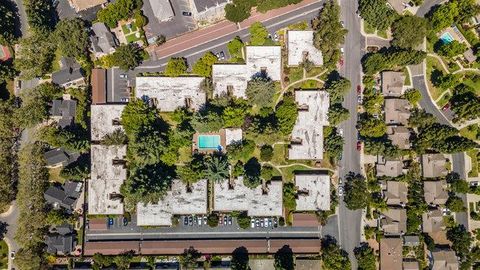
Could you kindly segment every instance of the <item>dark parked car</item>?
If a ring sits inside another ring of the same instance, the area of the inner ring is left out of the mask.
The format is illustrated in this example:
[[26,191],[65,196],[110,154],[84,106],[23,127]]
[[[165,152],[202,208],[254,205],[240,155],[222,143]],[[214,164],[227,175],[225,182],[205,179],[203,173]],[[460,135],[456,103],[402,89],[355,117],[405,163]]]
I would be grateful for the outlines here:
[[183,11],[182,14],[184,16],[192,16],[192,13],[191,12]]
[[108,221],[108,225],[111,226],[115,223],[114,222],[113,218],[110,218],[109,216]]
[[361,94],[362,90],[360,85],[357,85],[357,94]]
[[193,224],[193,217],[191,216],[189,216],[188,221],[190,226],[194,225]]
[[362,146],[362,145],[361,141],[358,141],[356,147],[358,151],[360,151]]
[[188,224],[188,218],[186,215],[184,218],[184,225],[187,226]]
[[128,219],[125,217],[123,217],[123,226],[127,226],[128,224]]

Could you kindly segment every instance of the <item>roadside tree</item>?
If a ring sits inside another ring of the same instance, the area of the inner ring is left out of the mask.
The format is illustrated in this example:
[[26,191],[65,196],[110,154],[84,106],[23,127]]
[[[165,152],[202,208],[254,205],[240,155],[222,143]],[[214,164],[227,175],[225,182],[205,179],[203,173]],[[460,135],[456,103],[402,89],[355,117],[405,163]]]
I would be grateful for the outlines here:
[[[420,17],[414,16],[403,16],[392,24],[392,34],[393,36],[392,45],[395,46],[406,49],[414,49],[419,45],[423,43],[425,37],[427,32],[427,23],[425,19]],[[412,29],[416,29],[413,32]]]
[[83,56],[87,53],[89,44],[89,39],[88,34],[86,30],[84,22],[78,18],[62,20],[57,24],[53,37],[53,38],[63,56],[75,58],[79,58]]
[[129,70],[139,66],[143,59],[141,47],[140,49],[137,45],[130,44],[126,45],[120,45],[112,55],[113,62],[115,66],[119,66],[123,70]]
[[267,78],[260,77],[256,77],[249,81],[248,82],[246,91],[246,95],[249,101],[252,105],[256,105],[261,108],[264,107],[271,107],[273,102],[273,98],[275,93],[275,85],[273,81]]
[[259,46],[263,45],[267,42],[269,33],[265,26],[262,23],[258,22],[254,22],[250,27],[250,45],[255,46]]
[[171,77],[177,77],[183,74],[187,73],[188,66],[185,58],[171,58],[168,62],[164,72],[165,75]]
[[364,177],[358,174],[349,173],[346,178],[345,191],[345,195],[344,200],[348,208],[352,210],[363,209],[368,205],[369,197],[370,197]]
[[217,61],[217,57],[211,52],[207,52],[194,64],[192,69],[193,73],[197,74],[204,77],[211,77],[212,75],[212,65]]

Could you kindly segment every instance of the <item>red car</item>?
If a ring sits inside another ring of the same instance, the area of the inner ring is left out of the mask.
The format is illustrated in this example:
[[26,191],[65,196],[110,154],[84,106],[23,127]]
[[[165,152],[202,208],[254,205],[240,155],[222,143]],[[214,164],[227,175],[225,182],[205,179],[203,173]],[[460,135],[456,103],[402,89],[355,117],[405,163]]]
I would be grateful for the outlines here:
[[357,88],[357,94],[359,94],[360,95],[362,91],[360,84],[359,86],[358,84],[356,90]]
[[360,151],[361,149],[362,144],[361,141],[357,141],[357,146],[356,144],[357,151]]
[[442,110],[445,110],[443,111],[450,109],[450,103],[447,103],[447,104],[443,106]]
[[343,66],[344,65],[344,61],[343,58],[340,58],[339,63],[340,66]]

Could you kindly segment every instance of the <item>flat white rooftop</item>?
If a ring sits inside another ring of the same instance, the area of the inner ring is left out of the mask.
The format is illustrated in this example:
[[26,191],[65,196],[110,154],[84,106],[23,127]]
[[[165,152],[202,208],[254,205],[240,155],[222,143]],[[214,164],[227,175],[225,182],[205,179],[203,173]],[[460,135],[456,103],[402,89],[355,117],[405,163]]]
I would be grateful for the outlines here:
[[330,210],[330,176],[322,174],[299,174],[295,176],[295,182],[298,192],[298,199],[296,199],[296,211],[307,211]]
[[254,189],[250,189],[243,184],[243,177],[239,177],[234,182],[234,186],[231,190],[230,188],[228,179],[221,183],[214,183],[214,210],[222,212],[239,211],[247,211],[249,216],[281,216],[283,212],[283,188],[282,181],[271,181],[267,187],[269,191],[264,195],[261,185]]
[[207,214],[207,180],[201,180],[191,185],[191,192],[187,192],[186,185],[180,180],[172,180],[171,190],[167,192],[163,199],[156,204],[149,204],[137,203],[137,225],[142,226],[172,226],[172,217],[175,215]]
[[316,90],[300,90],[295,92],[295,99],[299,108],[297,121],[292,132],[291,138],[292,140],[289,151],[289,159],[312,160],[318,160],[323,159],[323,126],[329,125],[327,116],[329,105],[329,97],[328,92]]
[[122,112],[126,105],[120,104],[104,104],[102,105],[91,105],[91,141],[99,141],[103,139],[105,135],[109,134],[113,132],[117,129],[124,130],[120,123],[121,119]]
[[225,136],[226,144],[227,146],[232,144],[233,143],[237,142],[241,142],[243,138],[243,132],[241,128],[226,128],[225,131]]
[[305,56],[309,60],[315,65],[319,66],[323,65],[323,57],[321,51],[314,47],[313,42],[314,31],[288,31],[288,41],[287,45],[288,49],[288,66],[296,66],[303,62]]
[[178,108],[187,107],[197,110],[206,103],[206,93],[199,88],[204,78],[200,77],[136,77],[136,89],[135,93],[137,98],[153,100],[157,107],[160,111],[169,112],[173,111]]
[[265,72],[268,77],[275,81],[281,80],[281,71],[282,67],[281,58],[281,46],[246,46],[246,63],[248,71],[247,71],[250,76],[264,72]]
[[250,80],[250,76],[247,72],[247,66],[244,64],[214,64],[212,67],[212,75],[214,87],[214,96],[220,96],[228,93],[233,95],[237,97],[246,98],[245,90],[246,90],[248,80]]
[[98,214],[123,214],[123,204],[119,198],[120,188],[126,178],[127,174],[126,168],[122,161],[125,160],[127,145],[119,146],[91,145],[91,179],[89,180],[88,191],[88,204],[89,202],[88,212],[93,215]]
[[246,97],[245,91],[247,87],[247,83],[253,76],[262,74],[263,73],[274,81],[277,81],[281,79],[281,46],[246,46],[246,64],[215,64],[212,68],[212,77],[214,85],[214,96],[220,96],[228,93],[234,96],[244,98]]

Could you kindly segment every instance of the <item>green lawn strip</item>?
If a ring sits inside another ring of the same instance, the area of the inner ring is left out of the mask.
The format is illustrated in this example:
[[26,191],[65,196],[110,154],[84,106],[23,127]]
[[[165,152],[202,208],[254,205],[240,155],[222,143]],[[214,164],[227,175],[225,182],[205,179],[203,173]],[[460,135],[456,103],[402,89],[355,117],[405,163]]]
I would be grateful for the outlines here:
[[411,82],[409,72],[407,68],[405,66],[403,69],[404,77],[405,75],[404,85],[411,85]]
[[385,30],[378,30],[377,32],[377,36],[387,39],[388,37],[387,31]]
[[451,97],[452,96],[448,93],[447,93],[443,95],[441,99],[436,102],[439,107],[442,107],[446,105],[449,101]]
[[469,86],[476,90],[476,94],[480,96],[480,74],[472,73],[473,72],[468,72],[465,77],[463,81],[464,84]]
[[62,57],[62,55],[59,49],[58,48],[55,52],[54,61],[53,59],[52,66],[52,72],[55,72],[60,70],[61,69],[60,65],[60,61]]
[[60,173],[62,169],[61,167],[59,168],[54,168],[48,169],[49,173],[49,181],[51,182],[55,182],[62,183],[62,185],[65,181],[65,179],[60,176]]
[[431,76],[433,69],[436,69],[441,71],[445,73],[446,72],[443,68],[439,61],[436,58],[432,57],[427,57],[427,76],[428,80],[427,82],[430,94],[434,100],[438,99],[443,92],[443,90],[438,88],[434,87],[431,81]]
[[315,80],[307,80],[303,82],[302,83],[301,88],[304,89],[316,89],[321,88],[321,85],[323,85]]
[[476,150],[469,150],[468,152],[467,150],[467,154],[471,159],[471,169],[468,174],[468,177],[477,177],[478,175],[478,151]]
[[126,35],[125,37],[128,43],[131,43],[141,40],[141,37],[136,37],[136,33],[132,33],[134,34]]
[[9,252],[8,247],[5,241],[1,240],[0,243],[0,269],[7,269],[8,267],[8,256]]
[[311,68],[308,72],[307,70],[306,75],[308,77],[315,77],[317,76],[324,71],[326,70],[322,67],[315,67]]
[[280,168],[284,176],[284,181],[287,182],[291,182],[294,180],[294,176],[296,171],[309,171],[313,170],[309,168],[301,165],[292,165],[294,166]]
[[364,32],[367,34],[374,34],[376,29],[364,20],[363,23],[364,21],[363,27],[364,25]]
[[462,136],[472,140],[477,140],[478,126],[478,125],[474,124],[476,125],[471,125],[460,129],[460,135],[462,135]]
[[287,28],[290,30],[307,30],[309,27],[309,25],[307,21],[303,21],[293,24],[289,25]]
[[289,80],[289,84],[296,82],[302,79],[303,77],[303,69],[299,67],[292,67],[290,68],[289,69],[289,74],[288,76]]
[[272,164],[279,165],[283,165],[287,164],[286,162],[286,158],[288,146],[288,144],[275,144],[273,148],[273,156],[271,162]]

